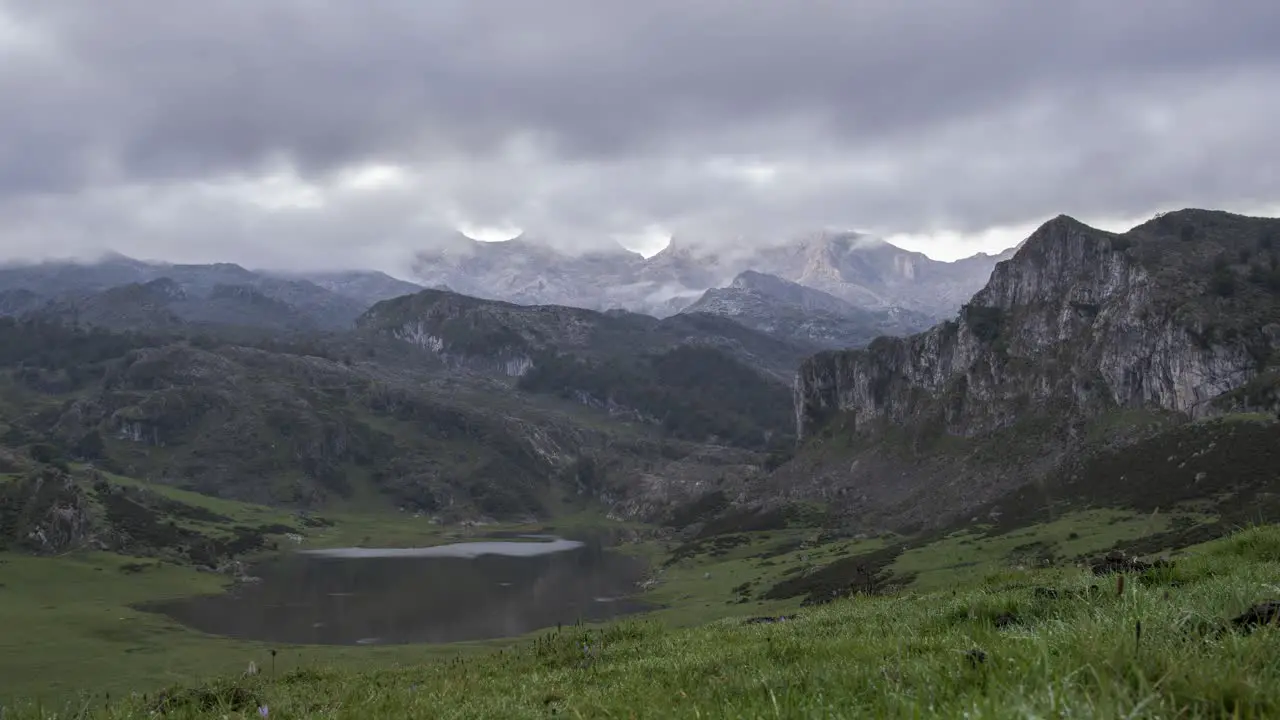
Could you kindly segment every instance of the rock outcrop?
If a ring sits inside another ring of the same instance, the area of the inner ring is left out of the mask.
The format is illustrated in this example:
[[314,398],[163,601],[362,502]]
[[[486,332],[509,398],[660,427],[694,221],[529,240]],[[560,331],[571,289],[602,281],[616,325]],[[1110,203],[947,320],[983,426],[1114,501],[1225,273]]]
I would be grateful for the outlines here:
[[[798,431],[802,439],[839,413],[859,428],[882,421],[899,425],[935,421],[952,435],[973,436],[1009,425],[1029,412],[1041,410],[1090,414],[1112,408],[1156,408],[1198,417],[1218,411],[1212,401],[1257,377],[1280,344],[1276,295],[1267,287],[1247,287],[1246,268],[1228,266],[1215,272],[1195,261],[1199,256],[1240,258],[1268,221],[1226,216],[1242,227],[1210,246],[1158,234],[1155,227],[1143,226],[1123,235],[1108,234],[1061,215],[1038,229],[1012,259],[997,265],[987,286],[974,295],[955,320],[907,338],[880,338],[863,351],[826,352],[804,361],[794,382]],[[1228,273],[1237,285],[1229,295],[1214,295],[1214,272]],[[1199,213],[1185,213],[1188,228]]]
[[[961,310],[957,318],[907,338],[879,338],[862,350],[824,352],[808,359],[799,367],[794,386],[797,432],[802,444],[799,461],[779,474],[810,494],[841,494],[874,506],[918,504],[908,515],[920,523],[959,512],[1052,469],[1057,460],[1082,447],[1081,425],[1109,413],[1139,411],[1192,420],[1229,411],[1275,411],[1275,366],[1280,365],[1280,253],[1272,239],[1280,236],[1280,221],[1190,209],[1163,215],[1124,234],[1105,233],[1063,215],[1040,226],[1012,258],[997,265],[988,283]],[[1001,436],[981,469],[973,457],[932,464],[931,449],[943,438],[954,447],[973,447]],[[1038,427],[1034,450],[1016,465],[992,470],[1014,454],[1003,445],[1033,423]],[[886,433],[910,441],[909,459],[887,460]],[[926,508],[917,501],[926,494],[938,501]],[[835,453],[834,445],[859,449]]]

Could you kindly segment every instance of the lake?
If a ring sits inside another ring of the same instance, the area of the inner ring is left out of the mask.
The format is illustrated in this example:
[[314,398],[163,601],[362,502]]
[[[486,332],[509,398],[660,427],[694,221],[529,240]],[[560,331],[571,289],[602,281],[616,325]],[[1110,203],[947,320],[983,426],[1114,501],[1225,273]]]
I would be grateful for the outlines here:
[[384,644],[461,642],[517,636],[536,630],[579,621],[600,621],[656,607],[630,598],[646,568],[640,560],[607,550],[602,544],[529,535],[515,540],[492,540],[431,547],[392,549],[349,548],[299,552],[256,565],[250,572],[262,582],[238,584],[225,593],[149,604],[141,609],[161,613],[202,632],[243,639],[290,644]]

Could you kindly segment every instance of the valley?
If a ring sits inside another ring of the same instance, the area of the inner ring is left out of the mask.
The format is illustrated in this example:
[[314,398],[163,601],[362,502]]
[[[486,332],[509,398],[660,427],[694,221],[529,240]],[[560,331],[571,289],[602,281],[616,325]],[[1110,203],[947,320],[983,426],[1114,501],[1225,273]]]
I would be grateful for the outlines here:
[[[1096,230],[1065,216],[1050,220],[1006,256],[942,318],[882,274],[875,295],[799,271],[816,256],[841,258],[838,267],[901,267],[892,245],[825,236],[774,254],[778,275],[715,263],[678,247],[635,272],[729,272],[679,313],[535,304],[422,288],[370,273],[287,279],[225,266],[168,266],[111,258],[95,265],[6,268],[0,279],[0,613],[16,620],[0,647],[0,703],[21,718],[35,707],[104,708],[102,717],[135,717],[171,702],[178,717],[215,712],[308,715],[354,702],[375,712],[425,712],[414,692],[426,676],[446,716],[542,717],[548,712],[672,711],[819,712],[827,701],[892,714],[928,707],[998,707],[1020,691],[1038,712],[1056,701],[1009,674],[1016,662],[1037,662],[1043,686],[1095,699],[1100,712],[1135,710],[1156,682],[1173,682],[1160,701],[1231,702],[1258,713],[1280,707],[1260,658],[1274,648],[1274,631],[1197,645],[1175,626],[1222,623],[1271,598],[1280,503],[1280,285],[1276,269],[1280,221],[1188,209],[1160,216],[1123,234]],[[587,544],[528,564],[491,559],[459,568],[290,564],[300,550],[423,547],[475,542],[536,542],[538,534]],[[383,613],[322,638],[268,619],[288,607],[312,607],[369,591]],[[420,598],[488,607],[489,627],[451,636],[414,614]],[[967,265],[911,273],[944,300],[974,269]],[[1135,621],[1147,628],[1148,658],[1104,643]],[[1113,684],[1074,675],[1087,654],[1099,652],[1124,679]],[[1246,677],[1234,691],[1214,669],[1179,665],[1177,652]],[[824,696],[838,671],[856,679],[848,695]],[[174,609],[197,595],[218,621]],[[520,672],[545,678],[537,689],[514,689]],[[538,586],[569,593],[536,601]],[[424,278],[454,289],[457,275]],[[627,677],[657,678],[646,690]]]

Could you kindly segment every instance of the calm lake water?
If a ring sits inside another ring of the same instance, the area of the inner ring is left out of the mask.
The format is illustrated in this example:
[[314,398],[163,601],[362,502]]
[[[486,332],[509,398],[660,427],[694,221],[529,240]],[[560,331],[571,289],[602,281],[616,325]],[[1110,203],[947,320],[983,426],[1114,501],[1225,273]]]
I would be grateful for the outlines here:
[[600,543],[533,537],[521,540],[472,542],[426,548],[386,549],[353,548],[295,553],[254,567],[251,572],[263,582],[242,584],[221,595],[193,597],[149,605],[142,609],[162,613],[203,632],[244,639],[296,644],[380,644],[457,642],[515,636],[562,623],[603,620],[654,608],[631,598],[645,570],[641,561],[605,549]]

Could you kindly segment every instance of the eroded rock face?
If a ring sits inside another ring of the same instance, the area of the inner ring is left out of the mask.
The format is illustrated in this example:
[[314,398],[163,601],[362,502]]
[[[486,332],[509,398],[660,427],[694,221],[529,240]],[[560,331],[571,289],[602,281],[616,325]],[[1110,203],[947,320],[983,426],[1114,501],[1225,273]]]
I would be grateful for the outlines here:
[[1191,210],[1171,213],[1120,235],[1097,230],[1066,217],[1055,218],[1036,231],[952,320],[907,338],[879,338],[863,350],[823,352],[802,362],[792,387],[800,452],[768,479],[773,494],[828,503],[859,523],[883,529],[936,525],[971,516],[971,511],[1029,484],[1053,481],[1071,459],[1104,447],[1115,450],[1175,423],[1231,412],[1280,412],[1280,256],[1280,221]]
[[[972,436],[1007,426],[1034,407],[1088,413],[1111,407],[1159,408],[1197,417],[1218,411],[1210,401],[1249,382],[1261,369],[1259,351],[1277,347],[1264,325],[1250,327],[1247,318],[1217,335],[1197,304],[1213,304],[1198,291],[1206,281],[1191,268],[1178,280],[1128,251],[1135,239],[1096,230],[1064,216],[1042,225],[1012,259],[997,265],[987,286],[974,295],[957,320],[902,339],[881,338],[862,351],[827,352],[810,358],[799,368],[794,387],[798,431],[802,439],[840,413],[857,429],[879,420],[901,425],[937,420],[952,435]],[[1163,250],[1171,254],[1184,250],[1174,245]],[[1176,238],[1167,238],[1163,245],[1181,242]]]

